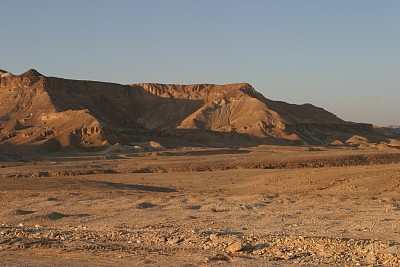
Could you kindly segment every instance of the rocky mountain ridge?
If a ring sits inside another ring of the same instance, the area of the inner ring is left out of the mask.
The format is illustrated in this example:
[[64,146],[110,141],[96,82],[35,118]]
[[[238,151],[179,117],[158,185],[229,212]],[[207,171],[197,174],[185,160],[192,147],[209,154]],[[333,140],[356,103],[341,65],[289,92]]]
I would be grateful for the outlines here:
[[[130,146],[143,142],[156,141],[167,147],[188,146],[233,146],[237,147],[264,144],[293,145],[319,145],[352,146],[363,143],[373,142],[377,145],[384,144],[390,145],[398,137],[395,133],[375,128],[369,124],[346,122],[329,112],[310,104],[296,105],[267,99],[247,83],[221,85],[205,84],[183,85],[146,83],[125,85],[101,82],[73,80],[45,76],[32,69],[18,76],[9,75],[3,76],[7,72],[1,70],[0,87],[0,146],[3,150],[27,148],[44,152],[53,152],[67,149],[90,150],[101,150],[118,143]],[[356,141],[348,142],[353,136],[363,136]]]

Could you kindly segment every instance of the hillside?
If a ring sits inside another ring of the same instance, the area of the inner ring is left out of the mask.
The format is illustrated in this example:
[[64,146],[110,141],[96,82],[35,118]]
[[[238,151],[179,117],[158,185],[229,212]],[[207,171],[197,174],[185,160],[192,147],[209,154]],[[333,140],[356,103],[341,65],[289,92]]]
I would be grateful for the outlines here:
[[[359,146],[363,144],[390,146],[397,137],[396,133],[374,128],[368,124],[345,122],[328,111],[310,104],[296,105],[267,99],[246,83],[222,85],[202,84],[191,85],[141,84],[122,85],[113,83],[73,80],[45,76],[32,69],[16,77],[1,69],[0,88],[0,147],[3,151],[55,152],[62,150],[85,150],[96,151],[105,149],[117,143],[130,146],[156,141],[165,147],[193,146],[240,147],[262,144]],[[350,139],[354,136],[362,136],[362,138]]]

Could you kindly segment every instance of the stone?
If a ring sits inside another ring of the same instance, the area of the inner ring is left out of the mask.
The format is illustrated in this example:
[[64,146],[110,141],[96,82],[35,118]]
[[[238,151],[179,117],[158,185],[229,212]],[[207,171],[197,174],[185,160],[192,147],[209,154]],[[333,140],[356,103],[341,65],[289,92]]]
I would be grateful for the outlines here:
[[243,250],[245,248],[246,244],[246,243],[240,241],[236,241],[238,242],[235,242],[229,245],[226,249],[227,252],[232,253],[238,252]]

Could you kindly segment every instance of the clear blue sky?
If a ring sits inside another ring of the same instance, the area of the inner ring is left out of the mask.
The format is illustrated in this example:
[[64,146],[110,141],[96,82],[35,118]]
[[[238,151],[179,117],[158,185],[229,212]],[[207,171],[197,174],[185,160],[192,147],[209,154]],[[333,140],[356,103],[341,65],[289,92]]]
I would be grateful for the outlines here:
[[146,0],[138,1],[67,0],[0,0],[0,68],[19,74],[32,67],[47,76],[108,81],[120,83],[154,82],[167,83],[219,83],[248,82],[268,98],[297,104],[311,103],[329,110],[345,120],[374,123],[379,125],[400,124],[400,1],[394,0],[290,0],[241,0]]

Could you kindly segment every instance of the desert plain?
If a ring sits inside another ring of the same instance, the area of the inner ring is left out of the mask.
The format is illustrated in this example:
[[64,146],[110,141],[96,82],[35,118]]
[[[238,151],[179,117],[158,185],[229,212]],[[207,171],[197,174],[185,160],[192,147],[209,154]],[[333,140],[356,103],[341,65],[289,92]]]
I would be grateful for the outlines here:
[[317,148],[269,146],[234,150],[196,148],[144,153],[55,156],[30,162],[1,162],[0,191],[3,207],[0,212],[0,263],[6,266],[215,266],[223,265],[236,266],[398,266],[400,261],[400,153]]

